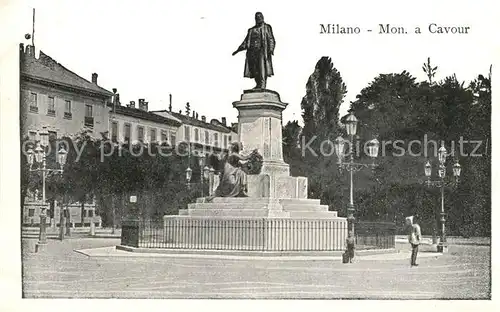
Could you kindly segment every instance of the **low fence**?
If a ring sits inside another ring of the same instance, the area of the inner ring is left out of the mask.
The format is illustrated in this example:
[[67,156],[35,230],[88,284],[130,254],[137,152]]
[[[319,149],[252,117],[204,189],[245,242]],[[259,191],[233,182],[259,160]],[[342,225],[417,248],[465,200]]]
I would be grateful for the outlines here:
[[384,222],[370,222],[358,221],[355,225],[356,241],[357,249],[384,249],[395,248],[396,226],[394,223]]
[[[166,218],[162,220],[146,220],[124,221],[122,227],[122,245],[144,248],[227,250],[274,251],[340,251],[345,250],[345,243],[347,236],[347,223],[345,219],[320,219],[316,220],[306,219],[299,220],[295,219],[244,218],[197,218],[193,217],[185,218],[176,216]],[[391,229],[390,224],[370,223],[358,223],[357,249],[380,249],[395,248],[394,233]]]

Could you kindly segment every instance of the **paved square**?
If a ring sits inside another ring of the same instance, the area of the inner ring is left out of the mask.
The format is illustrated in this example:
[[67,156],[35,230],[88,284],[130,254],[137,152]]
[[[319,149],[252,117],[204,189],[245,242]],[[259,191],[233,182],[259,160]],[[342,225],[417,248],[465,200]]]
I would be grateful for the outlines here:
[[438,299],[445,298],[490,299],[490,246],[451,245],[447,254],[437,257],[428,253],[419,258],[420,267],[411,268],[406,258],[408,246],[400,245],[404,252],[403,256],[378,255],[358,257],[358,262],[351,264],[342,264],[340,260],[311,259],[285,260],[255,258],[251,259],[222,259],[206,257],[89,257],[72,250],[113,246],[119,244],[118,239],[70,239],[63,242],[50,240],[46,251],[37,254],[25,252],[23,256],[23,290],[25,298],[247,298],[263,299],[298,298],[316,298],[329,299],[352,298],[387,299]]

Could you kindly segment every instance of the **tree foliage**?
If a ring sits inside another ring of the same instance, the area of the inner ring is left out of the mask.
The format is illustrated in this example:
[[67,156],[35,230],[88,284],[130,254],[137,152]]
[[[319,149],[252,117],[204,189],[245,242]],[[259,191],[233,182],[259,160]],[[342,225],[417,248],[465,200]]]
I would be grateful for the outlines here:
[[[445,188],[445,210],[447,214],[447,228],[450,235],[490,235],[491,205],[491,75],[480,75],[468,84],[451,75],[439,81],[434,80],[439,66],[431,65],[430,57],[422,67],[429,80],[419,81],[408,72],[380,74],[360,91],[350,108],[359,120],[357,140],[362,148],[365,142],[376,136],[381,143],[377,167],[372,173],[368,170],[357,172],[354,177],[354,197],[358,219],[394,221],[402,225],[405,216],[412,214],[418,215],[424,234],[431,234],[433,226],[439,218],[440,204],[440,189],[425,187],[424,165],[427,159],[433,161],[433,179],[437,179],[436,154],[442,140],[450,153],[447,162],[447,176],[452,177],[451,166],[457,159],[463,167],[458,186]],[[306,95],[302,100],[304,127],[300,133],[305,136],[319,135],[325,137],[342,134],[342,129],[337,126],[338,109],[343,97],[337,96],[345,93],[345,87],[338,72],[333,73],[331,61],[327,58],[321,58],[307,83]],[[291,170],[307,176],[309,180],[309,197],[319,198],[343,214],[348,198],[348,186],[347,175],[340,175],[335,165],[335,154],[328,157],[313,157],[301,155],[294,143],[299,123],[288,123],[283,130],[285,159],[291,166]],[[470,155],[476,144],[470,141],[481,142],[477,157]],[[463,144],[464,153],[460,154],[459,140],[467,141]],[[362,151],[360,157],[355,161],[368,162]]]
[[339,71],[334,67],[330,57],[322,57],[317,63],[313,72],[309,78],[306,87],[306,94],[303,98],[301,104],[304,127],[302,135],[308,140],[316,136],[321,139],[332,138],[338,133],[338,117],[339,108],[342,103],[347,92],[347,88],[342,79]]

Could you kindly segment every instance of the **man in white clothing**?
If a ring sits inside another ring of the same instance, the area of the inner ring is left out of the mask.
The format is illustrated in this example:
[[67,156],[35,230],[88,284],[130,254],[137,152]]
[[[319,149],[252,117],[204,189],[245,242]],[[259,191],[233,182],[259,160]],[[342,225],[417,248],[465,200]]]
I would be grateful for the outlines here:
[[414,216],[411,216],[406,218],[406,224],[408,228],[409,233],[408,238],[410,243],[412,247],[411,262],[411,266],[419,266],[416,262],[416,260],[418,252],[418,248],[420,243],[421,237],[421,231],[420,227],[414,220]]

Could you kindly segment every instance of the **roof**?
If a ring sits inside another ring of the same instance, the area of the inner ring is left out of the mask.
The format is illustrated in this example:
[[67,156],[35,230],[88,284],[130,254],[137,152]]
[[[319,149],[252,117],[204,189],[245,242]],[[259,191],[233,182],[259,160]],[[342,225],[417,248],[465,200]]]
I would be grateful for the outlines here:
[[[150,112],[136,108],[126,107],[127,106],[116,105],[114,109],[114,113],[146,120],[154,122],[173,126],[178,127],[181,125],[181,121],[175,117],[169,118],[162,116],[152,112]],[[107,105],[112,108],[114,106],[111,104]]]
[[85,91],[104,96],[112,96],[113,93],[81,77],[53,59],[41,51],[38,59],[33,55],[25,53],[21,63],[21,75],[58,85],[61,87],[68,87],[79,90]]
[[167,112],[174,117],[179,119],[182,123],[194,126],[198,126],[198,127],[212,130],[226,133],[230,133],[231,129],[222,125],[215,125],[210,123],[204,122],[201,120],[185,115],[179,113],[163,110],[159,111],[153,111],[156,113],[162,113]]

